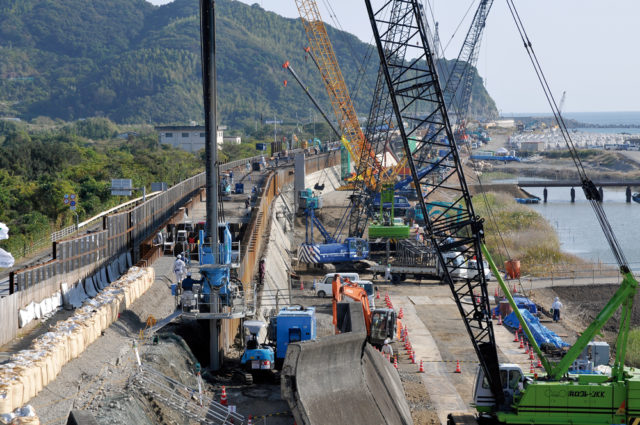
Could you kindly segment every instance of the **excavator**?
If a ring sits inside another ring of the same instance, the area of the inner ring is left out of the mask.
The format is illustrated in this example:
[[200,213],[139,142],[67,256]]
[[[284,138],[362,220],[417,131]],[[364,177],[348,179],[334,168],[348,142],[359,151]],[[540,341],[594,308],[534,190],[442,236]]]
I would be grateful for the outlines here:
[[372,311],[369,306],[368,294],[365,289],[347,279],[343,282],[337,273],[332,282],[332,289],[333,323],[336,334],[340,333],[338,326],[338,305],[342,300],[343,296],[350,298],[356,302],[359,302],[362,306],[369,344],[380,348],[386,340],[393,341],[399,335],[402,324],[395,311],[389,308],[377,308]]
[[[383,72],[397,121],[408,125],[398,127],[406,160],[417,192],[430,244],[444,271],[443,282],[448,284],[477,356],[479,365],[474,392],[475,415],[451,413],[447,425],[474,424],[544,424],[551,425],[640,424],[640,371],[624,366],[634,298],[638,285],[605,214],[601,196],[592,180],[588,177],[555,102],[513,1],[506,0],[528,54],[534,67],[577,169],[583,188],[619,266],[622,282],[616,292],[559,362],[545,357],[511,296],[484,243],[483,220],[474,210],[456,143],[442,144],[438,135],[443,133],[449,141],[455,139],[433,57],[433,49],[422,17],[420,0],[388,0],[375,10],[371,0],[365,1]],[[524,374],[518,365],[500,363],[492,320],[483,257],[487,261],[518,318],[528,340],[542,362],[545,374]],[[609,375],[569,374],[569,368],[608,321],[619,311],[620,315],[615,357]],[[429,215],[429,208],[444,199],[454,205],[461,205],[454,221],[445,214]],[[413,46],[415,57],[411,63],[398,59],[394,53],[401,45]],[[476,259],[473,272],[467,280],[455,280],[451,277],[457,268],[468,267],[472,258]],[[415,149],[410,148],[409,139],[426,126],[434,126],[433,135],[420,139]],[[420,177],[417,171],[431,165],[442,166],[443,180],[435,180],[429,173]],[[425,105],[430,114],[424,119],[416,119],[409,113],[417,104]],[[436,149],[445,153],[439,159],[429,154]],[[457,256],[449,259],[445,254],[455,249]],[[400,69],[403,75],[393,79]]]

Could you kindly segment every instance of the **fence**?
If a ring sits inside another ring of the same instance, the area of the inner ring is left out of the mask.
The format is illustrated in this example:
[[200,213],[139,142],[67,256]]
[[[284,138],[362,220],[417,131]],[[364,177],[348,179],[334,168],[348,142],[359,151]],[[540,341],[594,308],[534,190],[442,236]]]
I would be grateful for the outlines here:
[[[59,290],[61,282],[76,282],[126,251],[131,251],[134,263],[143,260],[148,266],[159,255],[158,250],[148,249],[146,244],[153,236],[155,231],[172,216],[188,199],[193,197],[205,185],[205,173],[201,173],[178,184],[128,211],[114,212],[103,216],[102,229],[87,234],[53,242],[52,260],[47,262],[11,272],[9,278],[10,295],[0,299],[0,318],[3,324],[0,328],[0,346],[15,337],[18,329],[18,310],[33,301],[38,302]],[[293,173],[285,169],[269,173],[263,194],[260,196],[241,245],[243,250],[242,261],[239,272],[248,299],[254,298],[251,282],[262,246],[262,237],[265,232],[272,201],[284,185],[293,182]],[[339,150],[310,157],[307,161],[306,172],[311,173],[339,163]],[[255,157],[224,164],[220,168],[224,171],[251,162]],[[237,328],[239,321],[229,320],[222,323],[227,331]]]
[[168,190],[128,211],[115,213],[103,217],[103,230],[53,243],[53,259],[46,263],[11,272],[10,277],[10,295],[18,291],[22,291],[56,275],[67,274],[91,265],[97,268],[107,261],[127,251],[131,251],[135,263],[140,259],[140,243],[147,238],[164,222],[168,220],[185,201],[196,193],[205,183],[205,174],[201,173],[174,186]]

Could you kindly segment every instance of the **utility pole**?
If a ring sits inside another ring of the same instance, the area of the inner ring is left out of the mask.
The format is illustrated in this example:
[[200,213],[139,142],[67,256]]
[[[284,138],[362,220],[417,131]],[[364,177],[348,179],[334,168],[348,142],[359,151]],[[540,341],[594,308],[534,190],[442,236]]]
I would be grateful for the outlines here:
[[[219,260],[216,255],[218,240],[218,214],[217,129],[217,113],[216,104],[217,96],[215,54],[215,0],[200,0],[202,64],[203,94],[205,118],[205,144],[206,166],[206,231],[213,255],[213,265],[217,264]],[[220,369],[221,363],[221,356],[219,338],[221,319],[211,319],[209,322],[210,368],[215,371]]]

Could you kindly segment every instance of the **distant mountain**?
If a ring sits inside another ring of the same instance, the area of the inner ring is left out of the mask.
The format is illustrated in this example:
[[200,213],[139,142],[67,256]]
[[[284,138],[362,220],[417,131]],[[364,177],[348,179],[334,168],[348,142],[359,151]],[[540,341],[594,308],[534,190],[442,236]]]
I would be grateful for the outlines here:
[[[185,123],[202,120],[201,77],[198,6],[197,0],[180,0],[158,7],[141,0],[3,0],[0,4],[0,115],[30,118],[41,116],[70,120],[93,116],[105,116],[119,123]],[[314,94],[330,111],[328,100],[317,71],[311,62],[305,59],[303,48],[307,43],[303,27],[298,19],[288,19],[264,10],[256,4],[251,6],[232,0],[217,0],[217,56],[220,122],[233,125],[251,125],[256,120],[273,118],[308,121],[314,108],[294,81],[285,88],[283,80],[290,78],[281,66],[288,59]],[[362,64],[371,47],[350,34],[329,27],[328,31],[358,112],[364,115],[368,113],[377,70],[375,50],[362,78]],[[472,111],[484,116],[497,116],[497,108],[477,77],[473,90]]]

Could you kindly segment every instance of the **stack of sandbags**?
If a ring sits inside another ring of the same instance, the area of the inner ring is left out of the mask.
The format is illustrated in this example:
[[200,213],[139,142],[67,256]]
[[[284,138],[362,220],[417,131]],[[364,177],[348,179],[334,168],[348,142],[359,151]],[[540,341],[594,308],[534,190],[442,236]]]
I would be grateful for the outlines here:
[[0,414],[9,413],[26,403],[56,377],[64,365],[81,354],[87,346],[96,340],[106,328],[118,318],[118,313],[126,309],[152,285],[155,279],[154,269],[133,267],[126,274],[99,293],[92,299],[86,299],[82,307],[78,308],[73,316],[52,326],[50,331],[35,339],[30,350],[23,350],[13,355],[7,363],[0,365]]
[[39,419],[36,414],[32,406],[28,405],[17,409],[14,412],[0,415],[0,423],[4,424],[19,425],[39,425],[40,423]]

